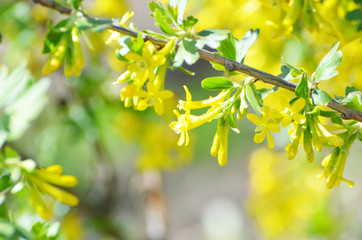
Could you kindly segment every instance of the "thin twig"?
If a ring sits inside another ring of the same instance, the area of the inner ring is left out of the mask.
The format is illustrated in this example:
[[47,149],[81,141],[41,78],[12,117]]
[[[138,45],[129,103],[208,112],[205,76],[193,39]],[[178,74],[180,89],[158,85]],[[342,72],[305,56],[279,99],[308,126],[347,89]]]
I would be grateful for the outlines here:
[[[264,82],[292,91],[295,91],[297,84],[289,81],[284,80],[284,79],[248,66],[231,60],[220,56],[206,50],[202,49],[198,49],[198,51],[200,58],[223,65],[227,70],[232,71],[237,71],[246,74]],[[340,113],[341,118],[348,120],[348,119],[352,119],[357,121],[362,122],[362,111],[354,109],[348,108],[342,105],[337,100],[333,99],[327,106],[331,108]],[[31,0],[35,3],[55,10],[61,13],[69,15],[73,13],[73,9],[62,6],[55,2],[50,0]],[[122,26],[115,21],[111,24],[109,24],[108,29],[130,36],[137,37],[140,33],[127,28]],[[143,39],[148,40],[159,46],[164,46],[167,42],[164,40],[142,33]],[[99,19],[84,13],[84,17],[95,20],[99,20]]]

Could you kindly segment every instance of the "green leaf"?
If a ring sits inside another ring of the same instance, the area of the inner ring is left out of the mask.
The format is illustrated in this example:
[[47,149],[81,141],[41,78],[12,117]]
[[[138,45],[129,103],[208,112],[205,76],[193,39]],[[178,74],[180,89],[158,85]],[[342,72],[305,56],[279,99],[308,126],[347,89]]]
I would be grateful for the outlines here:
[[186,20],[183,20],[183,26],[186,28],[192,28],[198,21],[198,19],[192,16],[188,16]]
[[29,125],[29,122],[36,118],[45,104],[45,100],[44,96],[50,84],[49,80],[42,80],[34,84],[29,73],[26,69],[26,63],[21,63],[18,67],[9,74],[5,68],[0,69],[0,109],[2,110],[2,114],[0,118],[0,147],[8,140],[14,140],[22,134],[26,130]]
[[101,32],[108,28],[114,21],[110,19],[98,19],[83,17],[78,17],[74,23],[76,27],[77,27],[79,31],[91,30],[95,32]]
[[297,86],[295,90],[295,93],[297,97],[307,99],[309,98],[309,94],[308,79],[307,75],[304,73],[303,72],[302,77]]
[[257,39],[259,35],[260,31],[258,28],[254,30],[252,29],[248,30],[241,40],[236,42],[236,61],[240,63],[243,63],[245,59],[246,54],[249,49],[252,45]]
[[256,92],[260,94],[261,98],[263,99],[271,93],[275,92],[274,88],[270,89],[271,88],[259,88],[261,89],[256,89]]
[[172,36],[177,35],[174,30],[170,27],[170,23],[167,20],[169,19],[165,18],[165,15],[158,9],[155,9],[154,16],[156,23],[156,24],[165,34],[172,35]]
[[13,183],[11,179],[9,174],[5,174],[1,176],[0,179],[0,192],[1,192],[10,187]]
[[357,88],[347,86],[345,90],[345,96],[346,96],[351,92],[358,91],[358,89],[355,89]]
[[216,49],[222,54],[220,55],[231,60],[236,60],[236,52],[235,41],[237,41],[237,38],[236,40],[230,32],[228,35],[228,38],[220,42],[220,46]]
[[32,232],[34,236],[34,239],[45,240],[54,240],[58,238],[60,225],[59,222],[48,223],[46,222],[37,222],[39,223],[35,223],[32,227]]
[[68,18],[61,21],[57,24],[55,26],[47,25],[49,26],[49,30],[46,36],[43,49],[43,54],[50,53],[55,48],[59,41],[63,33],[71,31],[72,23],[69,18]]
[[290,67],[289,69],[286,65],[282,65],[281,69],[282,73],[281,73],[277,76],[280,77],[286,80],[287,77],[290,73]]
[[177,16],[175,16],[175,9],[173,8],[166,8],[164,5],[153,2],[149,2],[149,7],[151,11],[151,15],[155,20],[155,25],[159,27],[161,31],[169,35],[173,36],[177,36],[178,34],[175,29],[175,28],[171,27],[171,24],[176,24],[176,20]]
[[360,141],[362,141],[362,130],[359,130],[357,134],[357,139]]
[[254,85],[247,85],[245,86],[246,90],[246,95],[247,99],[257,114],[262,115],[262,109],[261,111],[262,104],[262,100],[260,94],[257,93]]
[[169,2],[169,6],[177,9],[177,22],[180,26],[183,22],[183,17],[186,6],[188,2],[188,0],[170,0]]
[[355,9],[355,10],[348,12],[345,16],[346,19],[349,20],[362,20],[362,10],[360,9]]
[[196,34],[201,38],[197,40],[197,44],[196,46],[200,49],[204,47],[206,45],[211,48],[213,49],[217,49],[219,46],[221,41],[227,38],[229,33],[229,31],[228,30],[212,29],[206,29]]
[[303,69],[295,67],[292,65],[288,63],[282,58],[282,61],[283,65],[289,69],[289,74],[285,77],[286,78],[284,79],[289,81],[293,79],[299,78],[304,71],[303,70]]
[[240,129],[239,131],[235,118],[234,114],[228,114],[226,118],[226,120],[228,123],[228,124],[233,131],[239,134],[240,133]]
[[81,4],[82,0],[71,0],[72,4],[74,8],[78,9],[80,4]]
[[325,56],[321,61],[318,66],[315,72],[314,79],[314,81],[318,81],[330,79],[338,74],[338,71],[334,69],[337,68],[341,62],[342,58],[342,53],[341,51],[337,51],[339,44],[338,42]]
[[228,89],[234,86],[232,82],[228,79],[223,77],[212,77],[204,79],[201,83],[202,87],[207,90],[221,90]]
[[192,39],[189,39],[183,38],[178,48],[174,59],[174,63],[173,67],[177,68],[181,66],[184,61],[189,65],[191,65],[196,62],[199,58],[199,54],[197,51],[196,44],[196,40]]
[[34,120],[40,113],[43,109],[47,101],[46,94],[49,88],[50,84],[49,79],[43,78],[29,88],[11,105],[5,109],[5,113],[10,115],[9,134],[9,140],[14,140],[19,138],[25,131],[30,125],[30,122]]
[[324,91],[320,89],[315,89],[312,93],[312,98],[314,105],[318,105],[318,104],[326,106],[325,105],[332,101],[332,98]]
[[255,30],[251,29],[250,30],[246,32],[246,33],[241,40],[236,39],[232,34],[229,34],[227,39],[224,40],[220,42],[220,46],[216,49],[221,53],[223,57],[233,60],[239,63],[243,63],[245,58],[245,56],[248,50],[254,42],[255,42],[259,35],[260,30],[258,29]]
[[6,159],[11,158],[16,158],[20,160],[20,155],[12,148],[8,146],[7,145],[4,149],[4,155]]
[[0,109],[5,107],[11,105],[26,88],[28,86],[30,78],[30,74],[26,69],[26,64],[27,63],[23,62],[15,69],[8,75],[8,70],[4,67],[0,69]]
[[323,117],[331,118],[334,117],[338,117],[338,113],[334,111],[325,111],[320,109],[319,115]]
[[360,91],[352,91],[354,92],[349,92],[346,98],[344,98],[341,102],[341,104],[354,109],[358,109],[358,110],[362,111],[362,92]]
[[124,56],[130,52],[133,52],[139,54],[137,55],[142,55],[142,50],[144,43],[142,39],[142,35],[140,34],[139,33],[136,40],[128,36],[122,36],[118,39],[118,43],[120,44],[122,48],[119,50],[119,54],[123,56]]
[[0,44],[2,41],[2,35],[0,31]]
[[336,117],[332,117],[331,120],[332,123],[336,124],[343,125],[343,121],[342,121],[341,117],[337,116]]

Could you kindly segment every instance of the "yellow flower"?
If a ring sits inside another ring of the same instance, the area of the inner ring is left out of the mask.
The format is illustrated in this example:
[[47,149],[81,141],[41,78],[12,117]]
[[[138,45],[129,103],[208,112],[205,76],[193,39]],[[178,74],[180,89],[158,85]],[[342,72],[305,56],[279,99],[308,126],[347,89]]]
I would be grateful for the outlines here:
[[[125,24],[130,18],[134,16],[134,12],[132,11],[130,12],[126,12],[123,16],[119,24],[124,27],[128,27]],[[108,44],[109,44],[114,40],[116,40],[116,42],[121,35],[120,33],[112,30],[109,30],[109,31],[111,34],[109,38],[107,39],[105,43]]]
[[184,87],[186,94],[186,101],[180,100],[179,99],[178,108],[181,110],[185,110],[197,109],[207,107],[214,106],[218,104],[223,102],[223,101],[227,96],[230,92],[230,90],[226,91],[222,91],[215,97],[210,97],[209,99],[200,101],[192,101],[192,97],[186,85],[182,86]]
[[127,54],[126,58],[134,62],[127,67],[127,70],[132,73],[136,73],[134,79],[136,84],[140,86],[144,84],[149,77],[154,74],[154,70],[156,66],[159,66],[164,64],[166,60],[165,57],[159,54],[153,54],[155,53],[155,49],[152,43],[150,42],[146,42],[142,50],[142,55],[138,55],[138,54],[132,52]]
[[63,168],[59,165],[54,165],[47,168],[35,169],[29,172],[25,168],[24,175],[30,194],[30,202],[35,208],[38,214],[44,219],[49,220],[51,216],[51,212],[47,206],[42,198],[40,193],[47,194],[53,197],[62,203],[72,206],[77,205],[79,201],[76,196],[59,188],[60,187],[72,187],[77,184],[77,180],[74,176],[66,175],[61,175]]
[[174,130],[177,134],[181,134],[178,143],[179,146],[184,145],[182,144],[188,145],[189,141],[189,138],[188,131],[201,125],[212,120],[215,117],[222,112],[221,108],[217,107],[211,107],[208,112],[200,116],[191,115],[189,111],[184,112],[186,113],[181,115],[177,110],[174,110],[175,115],[178,117],[178,121],[175,121],[170,124],[170,128]]
[[162,115],[164,112],[164,107],[163,103],[164,99],[172,98],[173,94],[174,93],[168,90],[160,90],[158,86],[157,86],[151,82],[147,82],[147,91],[141,90],[140,91],[139,97],[143,98],[138,102],[137,106],[137,110],[143,111],[144,110],[149,106],[153,106],[155,110],[158,115]]
[[299,113],[304,106],[305,104],[304,100],[300,98],[291,106],[289,104],[287,100],[283,97],[282,98],[281,96],[280,101],[281,106],[283,109],[280,113],[283,117],[280,123],[282,127],[286,127],[289,126],[292,121],[294,121],[300,124],[302,124],[306,121],[304,115],[300,114]]
[[258,144],[264,141],[265,137],[266,136],[267,136],[269,149],[274,147],[274,141],[272,137],[270,132],[277,132],[281,131],[279,125],[273,122],[269,118],[270,112],[269,107],[264,107],[263,110],[262,119],[260,119],[257,115],[253,114],[247,114],[247,118],[253,123],[257,126],[255,130],[254,142]]
[[79,33],[77,28],[73,27],[71,32],[72,46],[72,51],[69,51],[67,56],[66,63],[64,68],[64,72],[67,77],[71,77],[73,73],[77,76],[81,75],[81,71],[85,64],[84,56],[83,55],[79,38]]
[[224,166],[226,164],[227,160],[227,154],[228,134],[229,126],[226,121],[222,118],[220,118],[218,124],[217,130],[214,137],[213,142],[211,149],[211,154],[214,158],[217,154],[218,156],[218,162],[220,166]]
[[295,156],[299,148],[300,141],[302,137],[302,125],[298,124],[296,128],[298,130],[293,129],[289,129],[288,133],[290,134],[291,138],[291,143],[285,147],[285,150],[289,151],[287,156],[289,160],[292,160]]
[[323,173],[317,176],[322,177],[326,177],[327,179],[326,186],[329,190],[335,186],[339,186],[340,185],[340,181],[343,181],[347,183],[349,187],[353,187],[354,183],[353,181],[343,178],[343,174],[346,161],[348,154],[348,152],[347,152],[350,148],[353,142],[352,138],[346,139],[347,143],[345,145],[346,149],[342,149],[341,147],[337,147],[333,150],[331,154],[324,158],[322,162],[322,166],[325,168]]
[[[128,66],[126,71],[118,78],[117,82],[122,83],[133,80],[135,84],[140,87],[150,78],[152,82],[155,77],[155,72],[157,67],[164,65],[164,67],[167,67],[166,56],[171,50],[174,45],[174,39],[168,42],[160,51],[156,51],[154,45],[149,41],[145,42],[142,48],[141,56],[137,53],[131,52],[124,56],[131,62]],[[163,79],[158,79],[160,81],[159,85],[163,87],[164,77],[163,75]]]
[[63,64],[68,46],[69,42],[69,37],[67,33],[63,33],[65,34],[62,34],[60,39],[53,51],[44,65],[42,69],[42,73],[45,75],[49,75],[51,72],[55,71]]

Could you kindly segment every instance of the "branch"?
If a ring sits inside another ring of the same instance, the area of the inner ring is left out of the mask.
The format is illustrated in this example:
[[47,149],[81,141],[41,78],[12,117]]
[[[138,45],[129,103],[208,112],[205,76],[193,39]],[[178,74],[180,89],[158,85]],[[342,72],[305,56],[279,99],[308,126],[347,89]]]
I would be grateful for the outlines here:
[[[282,78],[273,75],[248,66],[228,59],[217,55],[213,53],[203,49],[198,49],[198,52],[201,58],[213,62],[218,63],[224,66],[226,70],[231,71],[237,71],[246,74],[264,82],[289,90],[294,92],[296,88],[297,84],[293,82],[287,81]],[[327,106],[331,108],[340,113],[341,118],[348,120],[352,119],[357,121],[362,122],[362,111],[345,107],[346,106],[341,105],[339,101],[333,99]],[[53,1],[49,0],[32,0],[34,3],[39,4],[45,7],[53,9],[63,14],[69,15],[73,13],[73,9],[65,7]],[[131,30],[122,26],[115,21],[107,27],[108,29],[127,35],[135,37],[139,36],[139,32]],[[164,46],[167,42],[161,39],[142,33],[143,40],[147,41],[148,40],[159,46]],[[94,17],[86,14],[83,16],[92,20],[101,20]]]

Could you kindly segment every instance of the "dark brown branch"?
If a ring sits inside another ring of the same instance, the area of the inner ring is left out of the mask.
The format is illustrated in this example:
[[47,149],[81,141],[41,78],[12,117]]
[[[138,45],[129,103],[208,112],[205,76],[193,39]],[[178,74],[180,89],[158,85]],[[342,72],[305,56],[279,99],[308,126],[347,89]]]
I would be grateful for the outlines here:
[[70,14],[72,13],[73,9],[66,7],[63,6],[53,1],[47,0],[32,0],[34,3],[42,5],[42,6],[50,8],[55,10],[63,14],[71,15]]
[[[232,71],[237,71],[253,77],[266,83],[268,83],[291,91],[295,91],[297,84],[289,81],[284,80],[284,79],[237,62],[228,59],[217,55],[213,53],[203,49],[198,49],[198,51],[200,58],[223,65],[227,70]],[[327,106],[340,113],[343,119],[352,119],[357,121],[362,122],[362,112],[358,110],[349,108],[341,105],[337,100],[333,99]],[[73,11],[73,9],[62,6],[50,0],[32,0],[33,2],[49,8],[51,8],[61,13],[70,15]],[[116,22],[111,23],[108,28],[119,33],[131,36],[136,37],[138,36],[139,32],[126,28],[122,26]],[[159,46],[164,46],[167,42],[164,40],[142,33],[143,39],[148,40]],[[89,19],[98,20],[94,17],[89,15],[83,15]]]

